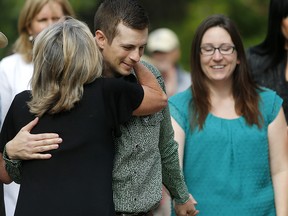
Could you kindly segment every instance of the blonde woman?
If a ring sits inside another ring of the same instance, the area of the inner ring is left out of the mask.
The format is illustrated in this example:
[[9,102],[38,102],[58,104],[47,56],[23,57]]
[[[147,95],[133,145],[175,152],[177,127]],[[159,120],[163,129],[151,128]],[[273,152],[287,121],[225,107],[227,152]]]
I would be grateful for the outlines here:
[[[18,20],[18,30],[19,36],[14,45],[14,54],[7,57],[3,58],[0,64],[0,85],[1,107],[2,112],[0,119],[2,126],[4,118],[13,99],[16,94],[22,91],[30,88],[29,82],[32,76],[33,69],[32,56],[33,39],[44,29],[56,22],[65,15],[74,16],[74,12],[68,0],[25,0],[25,2],[20,13]],[[13,215],[18,192],[18,186],[14,183],[7,186],[5,184],[4,193],[6,209],[6,215],[9,216]]]

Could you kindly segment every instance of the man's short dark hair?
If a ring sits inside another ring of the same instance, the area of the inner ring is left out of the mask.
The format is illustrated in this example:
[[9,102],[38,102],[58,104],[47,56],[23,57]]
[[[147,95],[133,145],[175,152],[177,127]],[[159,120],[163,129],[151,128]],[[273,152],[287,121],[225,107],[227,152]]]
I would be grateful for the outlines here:
[[149,27],[149,21],[148,14],[138,0],[104,0],[100,2],[100,3],[95,14],[94,21],[94,32],[101,30],[105,35],[108,39],[108,42],[111,43],[117,33],[117,28],[118,24],[122,22],[126,26],[133,29],[142,30]]

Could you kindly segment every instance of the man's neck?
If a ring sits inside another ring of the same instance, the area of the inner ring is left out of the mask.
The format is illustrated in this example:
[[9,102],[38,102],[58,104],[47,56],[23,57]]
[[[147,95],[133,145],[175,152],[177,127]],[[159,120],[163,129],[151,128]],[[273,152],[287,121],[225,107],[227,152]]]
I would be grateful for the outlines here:
[[108,78],[118,78],[123,76],[117,72],[116,71],[111,69],[110,67],[109,69],[107,68],[103,70],[102,75],[103,77]]

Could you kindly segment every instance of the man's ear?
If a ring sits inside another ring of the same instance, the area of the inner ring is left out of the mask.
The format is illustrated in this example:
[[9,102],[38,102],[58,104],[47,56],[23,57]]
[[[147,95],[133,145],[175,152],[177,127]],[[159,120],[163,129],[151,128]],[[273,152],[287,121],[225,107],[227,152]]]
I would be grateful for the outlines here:
[[105,44],[106,42],[107,44],[107,39],[105,35],[101,30],[97,30],[95,33],[95,38],[96,42],[99,47],[99,48],[103,49]]

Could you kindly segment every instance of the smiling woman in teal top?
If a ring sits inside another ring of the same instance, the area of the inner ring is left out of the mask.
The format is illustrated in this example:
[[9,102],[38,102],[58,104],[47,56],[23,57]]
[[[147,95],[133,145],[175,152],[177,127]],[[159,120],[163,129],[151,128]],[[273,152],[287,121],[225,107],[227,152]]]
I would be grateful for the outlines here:
[[202,22],[196,32],[192,43],[191,64],[192,88],[169,98],[169,102],[175,134],[175,138],[179,144],[179,153],[183,161],[184,176],[189,190],[198,203],[197,208],[202,216],[276,216],[288,216],[288,153],[287,126],[282,107],[282,100],[274,91],[256,86],[251,79],[240,35],[232,21],[223,15],[212,15]]

